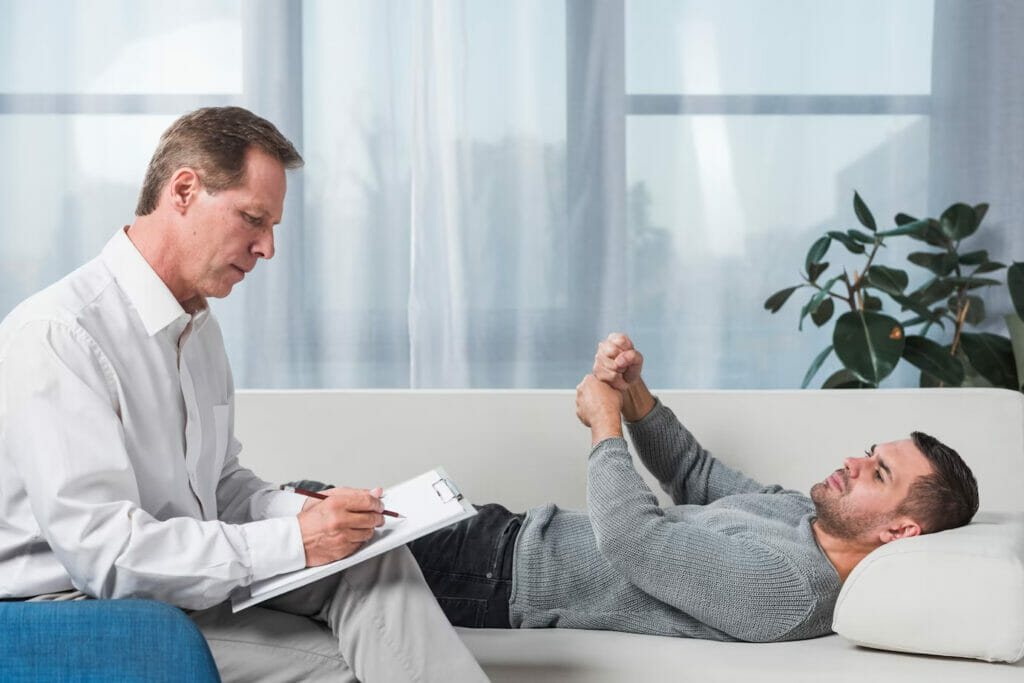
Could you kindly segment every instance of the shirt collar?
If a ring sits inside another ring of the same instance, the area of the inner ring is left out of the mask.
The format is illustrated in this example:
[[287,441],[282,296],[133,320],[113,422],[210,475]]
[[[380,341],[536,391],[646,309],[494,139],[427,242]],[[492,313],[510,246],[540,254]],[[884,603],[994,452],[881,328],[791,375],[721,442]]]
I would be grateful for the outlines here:
[[[121,228],[111,239],[102,250],[102,258],[120,286],[137,311],[148,334],[152,336],[183,316],[190,317],[160,278],[126,235],[126,228]],[[208,309],[204,304],[203,308],[195,313],[193,321],[196,328],[206,321]]]

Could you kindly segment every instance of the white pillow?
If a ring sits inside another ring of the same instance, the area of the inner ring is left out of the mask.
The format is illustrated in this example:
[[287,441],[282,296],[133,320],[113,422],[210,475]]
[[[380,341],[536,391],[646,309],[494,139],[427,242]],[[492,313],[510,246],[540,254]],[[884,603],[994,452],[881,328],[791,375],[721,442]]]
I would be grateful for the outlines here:
[[1024,658],[1024,513],[979,513],[971,524],[961,528],[891,542],[873,551],[857,565],[841,589],[834,613],[833,630],[856,644],[880,649],[1011,662]]

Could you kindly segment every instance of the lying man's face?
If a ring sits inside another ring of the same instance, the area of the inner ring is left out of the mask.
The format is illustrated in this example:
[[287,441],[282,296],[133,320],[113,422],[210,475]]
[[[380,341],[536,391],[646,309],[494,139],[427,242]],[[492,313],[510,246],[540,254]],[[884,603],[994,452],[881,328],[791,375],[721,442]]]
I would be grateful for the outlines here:
[[824,481],[814,485],[810,492],[818,514],[818,526],[831,535],[872,546],[893,540],[893,527],[899,523],[895,513],[905,498],[913,482],[919,477],[932,473],[932,466],[910,438],[873,446],[862,457],[848,458],[844,461],[844,467],[834,472]]

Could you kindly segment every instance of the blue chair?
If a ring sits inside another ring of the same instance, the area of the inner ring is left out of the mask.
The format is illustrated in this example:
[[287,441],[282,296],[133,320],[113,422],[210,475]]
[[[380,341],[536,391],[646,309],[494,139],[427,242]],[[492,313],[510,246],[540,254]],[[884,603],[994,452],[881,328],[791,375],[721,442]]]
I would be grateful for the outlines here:
[[0,681],[137,683],[221,682],[208,646],[199,629],[181,610],[166,604],[149,600],[126,599],[49,602],[0,602]]

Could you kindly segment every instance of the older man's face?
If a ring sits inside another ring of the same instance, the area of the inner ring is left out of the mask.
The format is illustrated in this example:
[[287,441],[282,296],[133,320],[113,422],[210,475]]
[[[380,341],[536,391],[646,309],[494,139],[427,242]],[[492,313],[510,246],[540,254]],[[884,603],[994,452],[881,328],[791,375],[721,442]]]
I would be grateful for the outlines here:
[[910,439],[872,446],[864,457],[846,458],[843,467],[830,474],[824,481],[814,485],[810,492],[818,513],[818,525],[833,536],[868,543],[879,542],[881,533],[907,495],[911,485],[918,477],[930,474],[932,470],[930,463]]
[[254,268],[259,258],[270,259],[274,253],[273,227],[281,220],[286,189],[285,171],[281,163],[258,148],[251,148],[247,154],[244,181],[241,186],[227,189],[211,194],[204,189],[200,193],[190,216],[191,234],[185,236],[188,257],[183,267],[187,269],[186,278],[194,293],[206,297],[223,297]]

